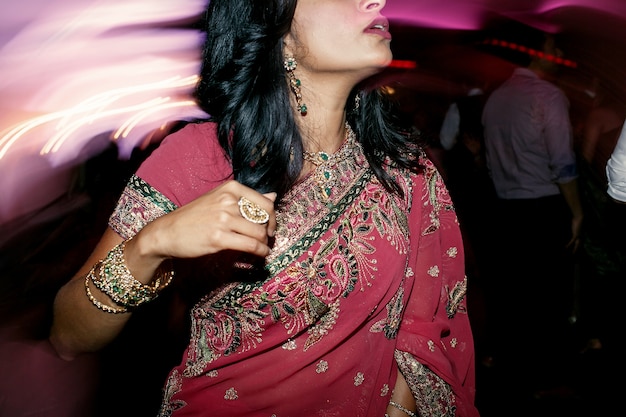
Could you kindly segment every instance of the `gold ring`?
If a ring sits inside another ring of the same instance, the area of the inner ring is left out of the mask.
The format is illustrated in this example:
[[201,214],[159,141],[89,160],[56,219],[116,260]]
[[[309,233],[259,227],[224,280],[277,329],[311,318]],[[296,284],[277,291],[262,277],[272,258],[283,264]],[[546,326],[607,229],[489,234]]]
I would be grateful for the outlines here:
[[269,220],[269,216],[268,212],[261,208],[256,204],[252,202],[244,197],[241,197],[238,201],[239,210],[243,218],[253,223],[258,224],[266,224]]

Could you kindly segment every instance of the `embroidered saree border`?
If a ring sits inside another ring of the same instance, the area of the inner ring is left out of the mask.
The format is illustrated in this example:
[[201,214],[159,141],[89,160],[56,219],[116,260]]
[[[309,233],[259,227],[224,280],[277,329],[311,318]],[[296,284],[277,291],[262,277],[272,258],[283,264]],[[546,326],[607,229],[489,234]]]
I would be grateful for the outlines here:
[[[149,222],[176,209],[177,205],[171,201],[164,195],[134,174],[129,181],[119,204],[111,218],[116,230],[123,229],[126,234],[134,234]],[[314,244],[345,211],[346,207],[353,203],[370,181],[373,175],[371,169],[365,169],[349,190],[342,196],[338,202],[329,207],[329,212],[313,227],[302,235],[300,239],[265,265],[265,269],[269,274],[267,278],[277,275]],[[215,307],[232,304],[237,299],[261,286],[267,280],[261,280],[254,282],[245,282],[237,284],[228,291],[211,303]],[[216,294],[206,294],[205,299],[213,298]]]
[[354,185],[341,199],[341,200],[330,209],[328,214],[323,217],[319,223],[301,237],[298,242],[285,251],[274,260],[266,265],[266,269],[272,276],[276,275],[302,254],[307,249],[312,246],[323,233],[336,221],[338,217],[344,213],[346,207],[350,205],[362,191],[373,175],[372,171],[368,169],[364,171],[363,175],[356,181]]
[[201,301],[201,303],[211,299],[214,300],[209,304],[215,308],[220,309],[227,305],[232,306],[238,304],[237,300],[241,299],[244,295],[249,293],[262,286],[267,280],[281,272],[303,253],[314,244],[317,240],[344,212],[346,207],[351,204],[362,191],[369,182],[373,174],[370,169],[366,169],[361,176],[339,201],[329,209],[329,213],[324,216],[319,223],[307,232],[294,244],[281,254],[277,256],[275,260],[266,264],[265,269],[269,274],[266,279],[253,282],[245,282],[237,284],[226,291],[220,291],[221,295],[217,298],[215,293],[205,295]]

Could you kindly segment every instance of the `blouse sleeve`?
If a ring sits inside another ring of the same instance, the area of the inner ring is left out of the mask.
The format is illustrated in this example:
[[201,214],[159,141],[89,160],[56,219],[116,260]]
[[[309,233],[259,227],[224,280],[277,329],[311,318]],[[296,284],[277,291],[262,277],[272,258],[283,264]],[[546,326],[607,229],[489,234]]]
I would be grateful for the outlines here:
[[109,226],[124,238],[129,238],[151,221],[173,210],[190,202],[201,195],[213,189],[226,180],[232,178],[232,167],[218,143],[214,123],[190,123],[178,131],[167,136],[146,160],[140,166],[137,171],[129,180],[109,220]]
[[160,145],[143,163],[136,172],[137,176],[158,190],[177,205],[182,206],[214,188],[232,176],[231,166],[217,140],[215,124],[211,123],[192,123],[187,125],[180,130],[166,137]]

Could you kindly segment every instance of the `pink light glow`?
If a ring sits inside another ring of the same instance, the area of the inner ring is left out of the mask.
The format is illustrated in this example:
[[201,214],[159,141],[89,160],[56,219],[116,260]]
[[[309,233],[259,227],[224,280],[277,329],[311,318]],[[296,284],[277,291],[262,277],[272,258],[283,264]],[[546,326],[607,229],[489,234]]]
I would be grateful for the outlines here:
[[173,24],[195,20],[205,6],[205,0],[138,0],[130,2],[122,0],[93,1],[85,0],[41,0],[17,3],[0,18],[0,169],[0,225],[47,204],[68,191],[72,168],[106,146],[100,137],[104,134],[117,143],[120,157],[129,157],[133,149],[161,130],[166,131],[169,122],[206,116],[190,98],[197,78],[201,37],[197,31],[171,28]]
[[591,11],[602,12],[626,19],[626,3],[622,0],[449,0],[445,1],[437,0],[387,0],[383,14],[393,20],[424,27],[465,30],[474,30],[482,28],[489,17],[494,15],[505,17],[537,27],[548,31],[556,29],[551,19],[554,13],[573,8],[583,8]]

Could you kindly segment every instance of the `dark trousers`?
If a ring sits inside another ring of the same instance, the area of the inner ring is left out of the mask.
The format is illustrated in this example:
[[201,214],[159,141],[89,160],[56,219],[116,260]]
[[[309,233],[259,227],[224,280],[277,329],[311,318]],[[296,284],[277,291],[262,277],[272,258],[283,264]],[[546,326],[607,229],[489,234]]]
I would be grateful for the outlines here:
[[494,222],[492,267],[485,285],[485,295],[488,305],[487,334],[497,364],[508,369],[513,378],[511,382],[518,385],[520,389],[542,389],[536,385],[566,377],[567,364],[565,360],[571,347],[571,327],[569,321],[574,307],[574,258],[565,247],[571,235],[571,214],[563,198],[558,195],[538,199],[498,200]]

